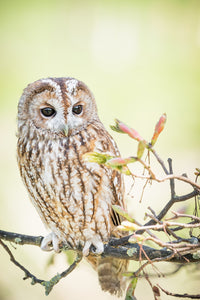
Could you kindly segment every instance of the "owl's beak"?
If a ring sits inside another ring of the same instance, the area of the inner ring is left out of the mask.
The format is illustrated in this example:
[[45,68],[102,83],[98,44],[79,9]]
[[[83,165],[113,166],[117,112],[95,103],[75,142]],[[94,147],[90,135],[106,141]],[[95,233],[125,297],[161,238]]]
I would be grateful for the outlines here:
[[64,124],[61,130],[65,136],[68,136],[68,133],[69,129],[67,124]]

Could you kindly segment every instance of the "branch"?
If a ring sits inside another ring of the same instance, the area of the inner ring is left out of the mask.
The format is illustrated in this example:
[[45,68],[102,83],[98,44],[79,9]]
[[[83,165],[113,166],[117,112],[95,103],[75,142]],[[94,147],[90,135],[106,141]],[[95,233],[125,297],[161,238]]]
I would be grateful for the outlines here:
[[[1,238],[0,240],[0,244],[10,256],[10,260],[19,268],[25,273],[25,277],[23,279],[25,280],[29,278],[32,279],[31,284],[34,285],[38,283],[45,287],[45,294],[48,295],[56,284],[63,278],[67,276],[69,274],[76,268],[77,264],[81,261],[82,257],[81,253],[77,253],[77,256],[74,262],[70,265],[68,269],[59,274],[58,274],[53,277],[48,281],[43,280],[39,279],[34,275],[30,272],[16,260],[14,256],[6,244],[2,242]],[[21,241],[21,245],[27,244],[36,245],[38,246],[38,237],[23,235],[19,234],[20,237]],[[14,239],[13,242],[16,242],[16,237],[18,234],[14,233],[9,233],[7,237],[4,239],[11,241],[13,236]],[[6,232],[4,230],[4,237],[6,236]],[[19,244],[18,241],[17,244]],[[39,237],[42,238],[44,237]]]
[[[108,243],[104,245],[104,252],[100,255],[103,257],[114,257],[120,259],[133,260],[137,261],[141,260],[145,260],[147,259],[144,253],[141,254],[141,245],[137,243],[129,243],[128,240],[131,236],[127,236],[120,239],[111,239]],[[23,245],[27,245],[25,244],[39,246],[41,245],[37,242],[40,240],[41,242],[43,238],[42,236],[36,237],[38,236],[29,236],[21,234],[9,232],[4,231],[0,230],[0,239],[12,242],[18,244]],[[174,252],[166,249],[158,249],[150,247],[143,245],[142,248],[150,260],[158,259],[165,259]],[[195,259],[191,253],[182,256],[177,254],[169,260],[172,262],[182,263],[186,263],[186,260],[193,262],[198,262],[198,259]],[[92,245],[90,255],[97,256],[95,253],[95,249]],[[81,252],[74,249],[69,249],[69,245],[67,244],[68,251],[69,250],[77,251],[78,255]],[[124,243],[124,239],[126,239],[126,243]],[[195,245],[196,249],[198,245]],[[166,242],[164,245],[167,246]],[[63,245],[64,250],[65,245]],[[20,244],[19,242],[20,239]],[[200,257],[199,260],[200,262]]]
[[[185,201],[190,199],[198,195],[199,193],[199,191],[195,190],[194,191],[188,194],[181,196],[176,196],[175,193],[172,192],[173,198],[171,198],[160,212],[156,217],[157,220],[162,220],[168,212],[170,209],[175,203]],[[156,224],[156,221],[153,219],[152,219],[146,223],[145,224],[144,226],[148,226]],[[140,234],[144,231],[140,231],[138,233]]]
[[33,236],[16,233],[0,230],[0,239],[4,239],[3,240],[12,242],[19,245],[29,245],[40,246],[41,242],[43,238],[43,236]]

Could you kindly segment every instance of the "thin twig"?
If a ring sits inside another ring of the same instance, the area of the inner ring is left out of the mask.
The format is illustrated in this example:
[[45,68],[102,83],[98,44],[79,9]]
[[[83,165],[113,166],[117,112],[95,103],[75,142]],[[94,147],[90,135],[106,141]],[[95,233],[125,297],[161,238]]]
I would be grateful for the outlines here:
[[53,288],[60,280],[64,278],[68,275],[76,268],[78,264],[82,259],[83,255],[79,253],[78,252],[75,260],[66,270],[61,273],[56,275],[48,281],[44,281],[42,284],[45,288],[45,295],[49,295],[49,294]]
[[[137,277],[140,273],[147,265],[152,264],[156,262],[162,261],[160,260],[162,259],[158,258],[156,258],[152,260],[149,259],[143,264],[142,265],[135,273],[134,271],[134,276],[136,276]],[[175,253],[172,253],[170,254],[163,259],[161,260],[164,261],[168,261],[172,259],[175,255]]]
[[165,227],[179,226],[183,228],[200,228],[200,223],[192,223],[194,224],[188,223],[183,223],[173,222],[165,221],[160,224],[150,225],[148,226],[144,225],[146,226],[142,226],[138,227],[139,232],[140,230],[144,231],[143,230],[147,231],[145,230],[154,230],[158,231],[164,228]]
[[152,148],[153,147],[149,145],[149,148],[150,150],[154,155],[164,171],[166,175],[169,175],[169,173],[163,161],[159,156],[155,150],[156,149]]
[[39,279],[30,272],[23,266],[17,261],[16,260],[14,256],[6,244],[2,242],[1,238],[0,240],[0,244],[5,250],[5,251],[9,254],[11,262],[12,262],[25,273],[25,277],[23,278],[24,280],[28,278],[31,278],[32,280],[31,284],[37,284],[35,283],[43,284],[44,280]]
[[[181,196],[176,196],[175,199],[170,199],[161,211],[157,216],[158,221],[159,220],[162,220],[169,210],[176,202],[180,202],[188,200],[194,197],[199,194],[199,192],[195,190],[194,191],[188,194]],[[152,225],[156,223],[155,222],[154,220],[151,220],[146,223],[145,224],[144,226]]]
[[195,295],[187,294],[188,293],[182,294],[174,293],[167,291],[158,284],[156,285],[167,295],[168,295],[181,298],[185,298],[196,299],[200,299],[200,294]]
[[[170,178],[170,185],[171,195],[171,199],[174,199],[176,197],[175,188],[175,181],[173,177],[171,180]],[[172,175],[173,173],[172,163],[172,159],[170,158],[168,158],[169,170],[169,174]]]
[[[195,215],[183,214],[175,211],[171,211],[175,216],[172,218],[184,218],[182,217],[186,218],[190,218],[196,221],[200,222],[200,217],[194,216]],[[168,220],[170,219],[165,219]]]

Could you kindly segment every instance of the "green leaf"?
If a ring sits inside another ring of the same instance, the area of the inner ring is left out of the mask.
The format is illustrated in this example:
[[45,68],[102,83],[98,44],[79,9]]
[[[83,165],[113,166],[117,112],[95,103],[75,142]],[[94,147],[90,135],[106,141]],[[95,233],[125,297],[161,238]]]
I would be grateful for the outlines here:
[[135,221],[128,213],[125,209],[118,205],[112,205],[113,210],[116,211],[116,212],[127,220],[131,222],[135,222]]
[[132,222],[128,221],[124,221],[117,227],[121,230],[128,231],[137,231],[139,227],[138,225]]
[[99,164],[104,164],[113,157],[105,153],[92,152],[88,152],[86,153],[82,156],[85,161],[91,162],[95,162]]
[[127,289],[126,294],[125,300],[136,300],[135,296],[134,295],[138,279],[137,277],[134,277],[131,281]]
[[143,154],[145,149],[146,149],[147,145],[146,141],[143,140],[138,143],[137,156],[139,159],[141,158]]
[[125,133],[127,132],[123,132],[119,127],[119,123],[122,123],[117,119],[115,119],[115,125],[110,125],[110,128],[114,131],[120,133]]
[[127,175],[131,175],[131,173],[128,167],[126,166],[112,166],[107,163],[106,162],[106,166],[107,166],[113,169],[118,171],[123,174]]

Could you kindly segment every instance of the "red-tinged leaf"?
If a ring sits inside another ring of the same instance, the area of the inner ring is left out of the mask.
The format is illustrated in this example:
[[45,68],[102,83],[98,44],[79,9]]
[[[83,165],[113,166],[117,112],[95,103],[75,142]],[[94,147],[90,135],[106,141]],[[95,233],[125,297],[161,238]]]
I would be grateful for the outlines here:
[[143,140],[139,142],[137,152],[137,157],[140,159],[141,158],[143,154],[145,149],[146,149],[147,145],[146,141]]
[[136,277],[134,277],[131,281],[127,289],[126,294],[125,300],[136,300],[135,296],[134,295],[137,284],[138,278]]
[[108,165],[112,167],[116,167],[125,166],[130,163],[133,163],[137,161],[137,158],[135,157],[124,158],[118,157],[114,157],[116,158],[113,158],[107,161],[107,165]]
[[160,118],[157,124],[156,124],[153,136],[151,140],[151,145],[153,146],[156,142],[158,137],[163,130],[166,122],[167,118],[166,114],[164,113]]
[[116,212],[127,220],[131,222],[135,222],[135,221],[128,213],[125,209],[118,205],[112,205],[113,210],[116,211]]
[[[121,158],[114,158],[114,157],[109,155],[105,153],[91,152],[87,152],[89,153],[86,153],[82,156],[85,161],[98,163],[99,164],[104,164],[109,167],[118,171],[123,174],[127,175],[131,175],[131,173],[128,167],[122,163],[116,164],[118,163],[114,161],[113,165],[108,162],[112,159],[119,159]],[[133,159],[132,160],[133,162]]]
[[129,127],[124,123],[119,120],[116,119],[115,121],[116,123],[113,127],[113,125],[110,126],[112,130],[113,130],[120,133],[125,133],[127,134],[132,138],[138,141],[144,140],[135,129]]
[[143,139],[135,129],[129,127],[125,124],[121,122],[118,125],[119,129],[123,132],[126,133],[132,138],[138,141],[144,140]]
[[161,132],[164,128],[167,118],[166,113],[164,113],[160,118],[157,124],[156,123],[155,131],[159,133],[161,133]]

